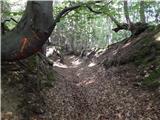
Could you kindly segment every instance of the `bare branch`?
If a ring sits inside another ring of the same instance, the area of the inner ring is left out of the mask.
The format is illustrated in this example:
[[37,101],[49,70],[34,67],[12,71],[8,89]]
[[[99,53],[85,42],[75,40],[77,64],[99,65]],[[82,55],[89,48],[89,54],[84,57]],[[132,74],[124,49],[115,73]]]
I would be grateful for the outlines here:
[[89,5],[86,5],[87,8],[92,12],[96,14],[102,14],[103,12],[93,10]]

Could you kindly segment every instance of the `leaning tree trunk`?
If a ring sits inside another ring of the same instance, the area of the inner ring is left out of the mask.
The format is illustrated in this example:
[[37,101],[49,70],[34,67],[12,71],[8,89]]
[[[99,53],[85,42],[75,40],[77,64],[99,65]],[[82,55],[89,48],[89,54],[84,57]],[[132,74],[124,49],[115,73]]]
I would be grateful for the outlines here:
[[42,45],[43,45],[50,35],[54,27],[53,26],[52,4],[52,1],[29,1],[28,0],[26,9],[22,18],[15,28],[11,31],[2,36],[1,47],[1,55],[2,61],[13,61],[23,59],[29,56],[30,56],[36,52],[41,49]]

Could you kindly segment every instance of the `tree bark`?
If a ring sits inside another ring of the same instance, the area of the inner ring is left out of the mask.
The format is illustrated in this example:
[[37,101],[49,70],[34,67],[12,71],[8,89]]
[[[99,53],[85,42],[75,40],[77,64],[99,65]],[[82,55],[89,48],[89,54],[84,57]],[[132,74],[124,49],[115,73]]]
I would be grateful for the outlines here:
[[127,24],[130,26],[131,25],[131,21],[129,15],[128,8],[128,4],[127,0],[124,0],[124,13],[126,20]]
[[41,49],[42,46],[48,38],[54,28],[52,25],[53,25],[52,5],[52,1],[29,1],[28,0],[27,5],[25,12],[20,21],[17,25],[12,31],[8,32],[4,35],[2,35],[2,50],[1,48],[2,61],[13,61],[26,58],[27,57],[33,54]]

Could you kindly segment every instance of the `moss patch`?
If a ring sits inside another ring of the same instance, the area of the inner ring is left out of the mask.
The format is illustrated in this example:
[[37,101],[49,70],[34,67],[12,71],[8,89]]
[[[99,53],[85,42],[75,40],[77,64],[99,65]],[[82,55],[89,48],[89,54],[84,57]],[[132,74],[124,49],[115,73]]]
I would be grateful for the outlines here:
[[158,68],[150,73],[148,77],[147,77],[142,81],[142,85],[149,87],[155,88],[159,86],[160,86],[160,65]]

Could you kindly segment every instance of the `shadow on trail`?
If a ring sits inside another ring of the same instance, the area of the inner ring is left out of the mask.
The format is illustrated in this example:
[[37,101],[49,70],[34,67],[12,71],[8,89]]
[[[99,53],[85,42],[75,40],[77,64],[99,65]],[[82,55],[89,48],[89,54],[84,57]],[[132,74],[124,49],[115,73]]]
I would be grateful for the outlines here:
[[60,65],[54,64],[54,68],[58,75],[53,87],[49,91],[45,92],[45,99],[48,109],[48,113],[49,119],[62,120],[62,119],[71,120],[113,120],[136,119],[151,119],[158,120],[160,114],[159,108],[160,103],[157,99],[157,93],[145,91],[133,85],[138,78],[139,77],[136,70],[135,66],[131,64],[123,65],[124,66],[111,67],[106,70],[103,66],[92,61],[86,63],[85,60],[79,59],[73,56],[66,56],[65,59],[64,64]]

